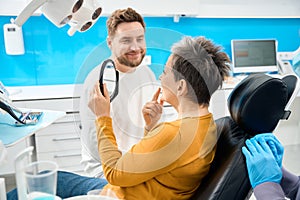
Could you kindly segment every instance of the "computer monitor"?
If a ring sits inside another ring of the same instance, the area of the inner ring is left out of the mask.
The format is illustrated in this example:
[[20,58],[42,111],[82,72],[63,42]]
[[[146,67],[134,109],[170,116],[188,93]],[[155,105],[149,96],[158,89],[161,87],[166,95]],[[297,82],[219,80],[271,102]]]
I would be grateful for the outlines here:
[[232,58],[232,69],[233,73],[248,73],[269,72],[278,72],[277,59],[277,41],[274,39],[240,39],[238,40],[231,40]]

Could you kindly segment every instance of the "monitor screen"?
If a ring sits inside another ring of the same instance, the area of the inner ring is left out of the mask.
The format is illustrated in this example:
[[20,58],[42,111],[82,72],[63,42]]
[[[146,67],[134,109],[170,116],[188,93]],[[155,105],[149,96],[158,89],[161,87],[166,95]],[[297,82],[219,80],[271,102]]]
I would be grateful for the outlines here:
[[252,39],[252,40],[231,40],[232,58],[232,67],[233,73],[247,73],[268,72],[274,72],[278,71],[277,62],[277,41],[274,39],[261,39],[257,40]]

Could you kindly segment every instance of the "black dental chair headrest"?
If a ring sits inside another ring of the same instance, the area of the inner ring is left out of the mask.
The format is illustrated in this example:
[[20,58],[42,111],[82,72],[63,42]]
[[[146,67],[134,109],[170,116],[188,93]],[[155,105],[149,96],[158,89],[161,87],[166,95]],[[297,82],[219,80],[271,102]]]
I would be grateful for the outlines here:
[[255,135],[259,133],[270,132],[274,130],[278,123],[280,119],[288,119],[290,112],[285,110],[285,108],[289,99],[289,95],[291,95],[288,90],[287,85],[284,79],[274,78],[270,76],[263,74],[254,74],[250,75],[238,84],[234,89],[228,99],[228,106],[232,119],[244,130],[251,135]]
[[242,200],[249,199],[251,194],[251,187],[245,162],[245,158],[240,149],[245,145],[245,141],[257,134],[267,132],[272,132],[277,125],[280,119],[287,119],[290,113],[288,109],[299,89],[299,84],[298,77],[294,75],[288,75],[280,79],[271,77],[264,74],[253,74],[241,81],[233,90],[228,99],[228,106],[231,116],[224,117],[216,120],[218,137],[216,153],[208,174],[203,179],[195,194],[190,198],[193,200]]

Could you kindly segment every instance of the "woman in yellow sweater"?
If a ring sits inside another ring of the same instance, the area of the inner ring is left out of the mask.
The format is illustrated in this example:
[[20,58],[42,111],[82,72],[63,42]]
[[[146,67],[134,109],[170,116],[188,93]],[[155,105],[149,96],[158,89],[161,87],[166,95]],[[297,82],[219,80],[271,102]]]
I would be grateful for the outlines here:
[[[229,58],[225,53],[220,51],[221,47],[215,45],[204,37],[191,38],[186,36],[172,47],[171,54],[167,62],[163,73],[160,78],[162,90],[162,95],[160,96],[160,88],[154,95],[151,101],[146,104],[142,110],[145,122],[145,137],[125,154],[118,150],[118,146],[114,135],[110,113],[110,101],[106,86],[104,97],[99,90],[100,85],[96,84],[91,94],[89,106],[97,117],[96,123],[98,143],[98,147],[106,179],[81,176],[70,172],[58,171],[57,195],[64,198],[86,194],[88,191],[104,187],[113,190],[119,199],[134,200],[172,200],[189,199],[194,193],[209,169],[215,153],[216,143],[218,138],[213,117],[208,108],[211,96],[221,85],[229,70]],[[172,122],[158,123],[162,112],[162,106],[165,101],[170,104],[178,111],[178,119]],[[7,194],[8,200],[18,200],[17,191],[15,189]],[[128,54],[128,59],[135,58],[134,53]]]
[[[145,105],[142,112],[145,120],[145,137],[124,154],[119,150],[114,135],[110,113],[110,102],[108,90],[104,86],[104,97],[100,92],[98,83],[96,84],[90,98],[89,107],[97,117],[96,123],[99,153],[102,161],[104,173],[108,183],[105,187],[114,191],[119,198],[128,200],[139,199],[149,200],[158,199],[189,199],[194,193],[209,169],[215,153],[216,144],[218,137],[213,117],[208,108],[211,96],[221,85],[229,70],[229,58],[225,53],[220,51],[221,47],[215,45],[204,37],[193,38],[185,37],[173,46],[163,73],[160,77],[162,90],[162,96],[160,97],[160,88],[154,95],[151,102]],[[158,123],[162,112],[162,106],[165,101],[174,107],[178,113],[178,119],[171,122]]]

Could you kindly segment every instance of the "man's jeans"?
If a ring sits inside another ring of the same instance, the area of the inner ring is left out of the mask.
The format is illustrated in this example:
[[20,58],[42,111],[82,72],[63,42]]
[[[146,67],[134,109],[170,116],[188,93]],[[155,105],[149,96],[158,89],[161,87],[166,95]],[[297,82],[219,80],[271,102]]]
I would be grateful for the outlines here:
[[[73,173],[61,171],[58,171],[57,184],[57,193],[56,195],[62,198],[62,199],[81,195],[86,195],[88,191],[96,189],[100,189],[104,187],[107,183],[106,179],[81,176]],[[7,193],[7,200],[18,200],[17,189],[13,189],[13,190]]]

